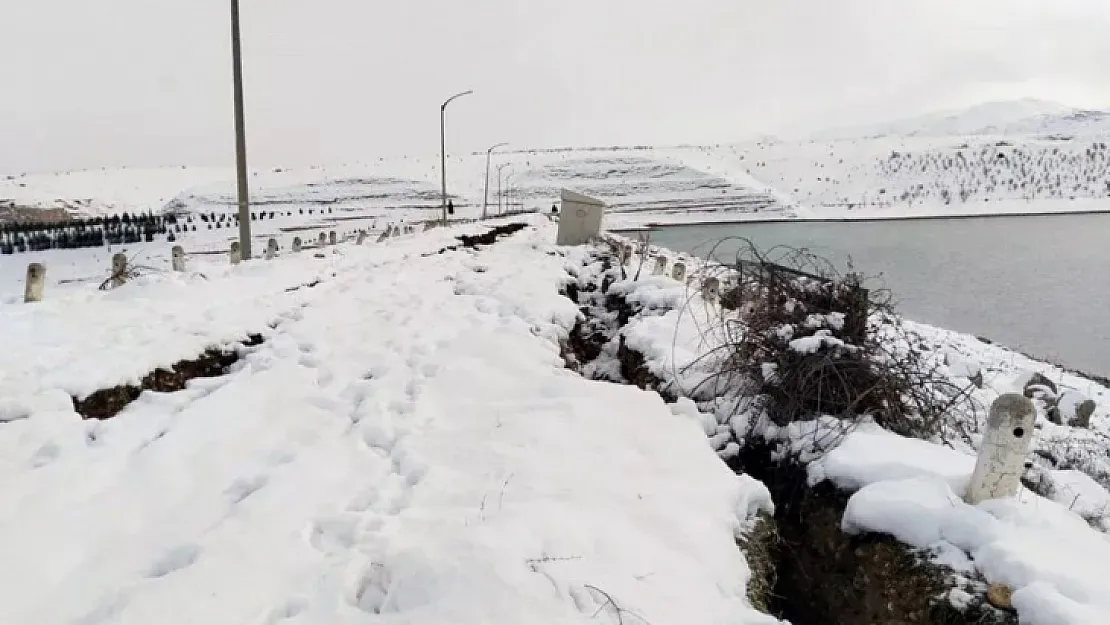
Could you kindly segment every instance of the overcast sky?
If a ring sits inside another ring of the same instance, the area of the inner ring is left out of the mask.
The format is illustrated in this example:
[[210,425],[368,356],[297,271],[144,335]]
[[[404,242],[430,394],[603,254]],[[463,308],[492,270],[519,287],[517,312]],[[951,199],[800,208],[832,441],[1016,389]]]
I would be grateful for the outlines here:
[[[522,147],[730,141],[757,134],[879,121],[986,100],[1033,96],[1080,106],[1110,106],[1110,0],[332,0],[242,0],[250,161],[254,165],[329,163],[392,154],[438,154],[438,107],[443,98],[464,88],[477,91],[448,108],[449,151],[476,150],[502,140]],[[233,164],[228,2],[224,0],[0,0],[0,171],[13,172],[122,165]]]

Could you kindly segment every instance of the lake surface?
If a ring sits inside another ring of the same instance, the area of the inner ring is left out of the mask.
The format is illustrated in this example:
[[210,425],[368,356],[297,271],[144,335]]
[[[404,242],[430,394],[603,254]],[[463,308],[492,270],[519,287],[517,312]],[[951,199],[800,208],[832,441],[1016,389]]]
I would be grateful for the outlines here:
[[[862,222],[802,222],[665,227],[654,231],[651,243],[705,257],[712,246],[725,237],[746,237],[762,249],[780,245],[806,248],[832,261],[841,272],[850,258],[856,270],[874,278],[868,286],[884,286],[892,290],[899,309],[907,318],[989,338],[1002,344],[1094,374],[1110,375],[1110,214],[1096,214]],[[724,242],[714,254],[719,261],[734,258],[739,242]]]

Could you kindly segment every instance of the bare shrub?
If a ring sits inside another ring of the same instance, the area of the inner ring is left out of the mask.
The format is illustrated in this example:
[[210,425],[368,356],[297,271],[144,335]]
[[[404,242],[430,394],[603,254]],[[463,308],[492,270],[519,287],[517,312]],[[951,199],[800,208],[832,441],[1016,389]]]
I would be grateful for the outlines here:
[[719,316],[709,320],[704,331],[714,334],[717,347],[710,350],[698,364],[710,361],[715,371],[691,395],[705,395],[706,386],[713,388],[711,395],[754,392],[755,399],[737,404],[737,410],[756,406],[779,427],[828,415],[854,423],[865,417],[896,433],[917,438],[946,440],[963,434],[958,416],[977,410],[970,398],[971,387],[961,388],[946,375],[940,362],[921,348],[923,341],[903,326],[893,308],[888,290],[865,288],[863,275],[850,271],[842,276],[830,262],[803,249],[779,247],[763,252],[746,239],[724,239],[709,252],[710,259],[725,240],[739,241],[741,247],[733,260],[723,264],[708,263],[698,272],[715,274],[723,285]]

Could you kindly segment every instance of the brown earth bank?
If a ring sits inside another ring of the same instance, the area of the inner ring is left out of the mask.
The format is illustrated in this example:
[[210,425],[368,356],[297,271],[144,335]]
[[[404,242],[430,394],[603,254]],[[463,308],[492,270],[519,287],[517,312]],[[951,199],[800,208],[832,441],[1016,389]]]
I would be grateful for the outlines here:
[[[150,391],[166,393],[184,390],[190,380],[198,378],[210,378],[224,375],[229,367],[237,362],[241,356],[239,350],[210,348],[196,358],[179,361],[169,368],[159,368],[144,376],[138,385],[126,384],[99,390],[83,398],[72,397],[75,411],[84,418],[102,420],[109,419],[117,415],[145,391]],[[254,347],[260,345],[264,340],[260,334],[253,334],[240,343],[244,347]]]
[[72,216],[65,209],[51,208],[52,209],[26,207],[17,205],[12,201],[0,198],[0,224],[25,223],[29,222],[46,223],[63,223],[71,220]]

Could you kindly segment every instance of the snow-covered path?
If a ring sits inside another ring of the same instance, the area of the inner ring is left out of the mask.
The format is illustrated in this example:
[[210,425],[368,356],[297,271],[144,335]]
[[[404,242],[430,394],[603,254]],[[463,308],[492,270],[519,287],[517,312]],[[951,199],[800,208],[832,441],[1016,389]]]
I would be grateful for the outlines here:
[[[68,293],[37,311],[21,305],[0,308],[0,342],[26,358],[33,344],[50,353],[50,369],[13,369],[15,356],[2,355],[0,389],[9,398],[8,417],[27,416],[0,425],[0,623],[82,624],[608,623],[658,624],[778,622],[751,609],[744,598],[748,569],[734,541],[737,528],[766,500],[766,490],[730,473],[708,446],[700,423],[673,413],[657,396],[634,388],[587,381],[563,368],[556,341],[575,322],[576,306],[556,292],[568,261],[554,252],[552,227],[537,219],[533,228],[483,250],[420,256],[451,241],[442,230],[377,246],[342,246],[326,260],[308,254],[221,270],[202,285],[184,285],[171,276],[108,294]],[[191,328],[190,341],[169,341],[170,351],[260,332],[266,337],[226,376],[192,382],[188,390],[172,394],[146,393],[118,417],[102,423],[82,422],[67,404],[69,391],[88,379],[121,381],[183,355],[156,353],[157,341],[137,330],[138,308],[162,320],[169,335]],[[83,322],[90,331],[81,343],[61,330]],[[226,298],[221,306],[198,304],[198,294]],[[285,291],[315,275],[323,279],[316,287]],[[33,333],[58,331],[51,346]],[[95,306],[96,315],[83,316],[78,304]]]

